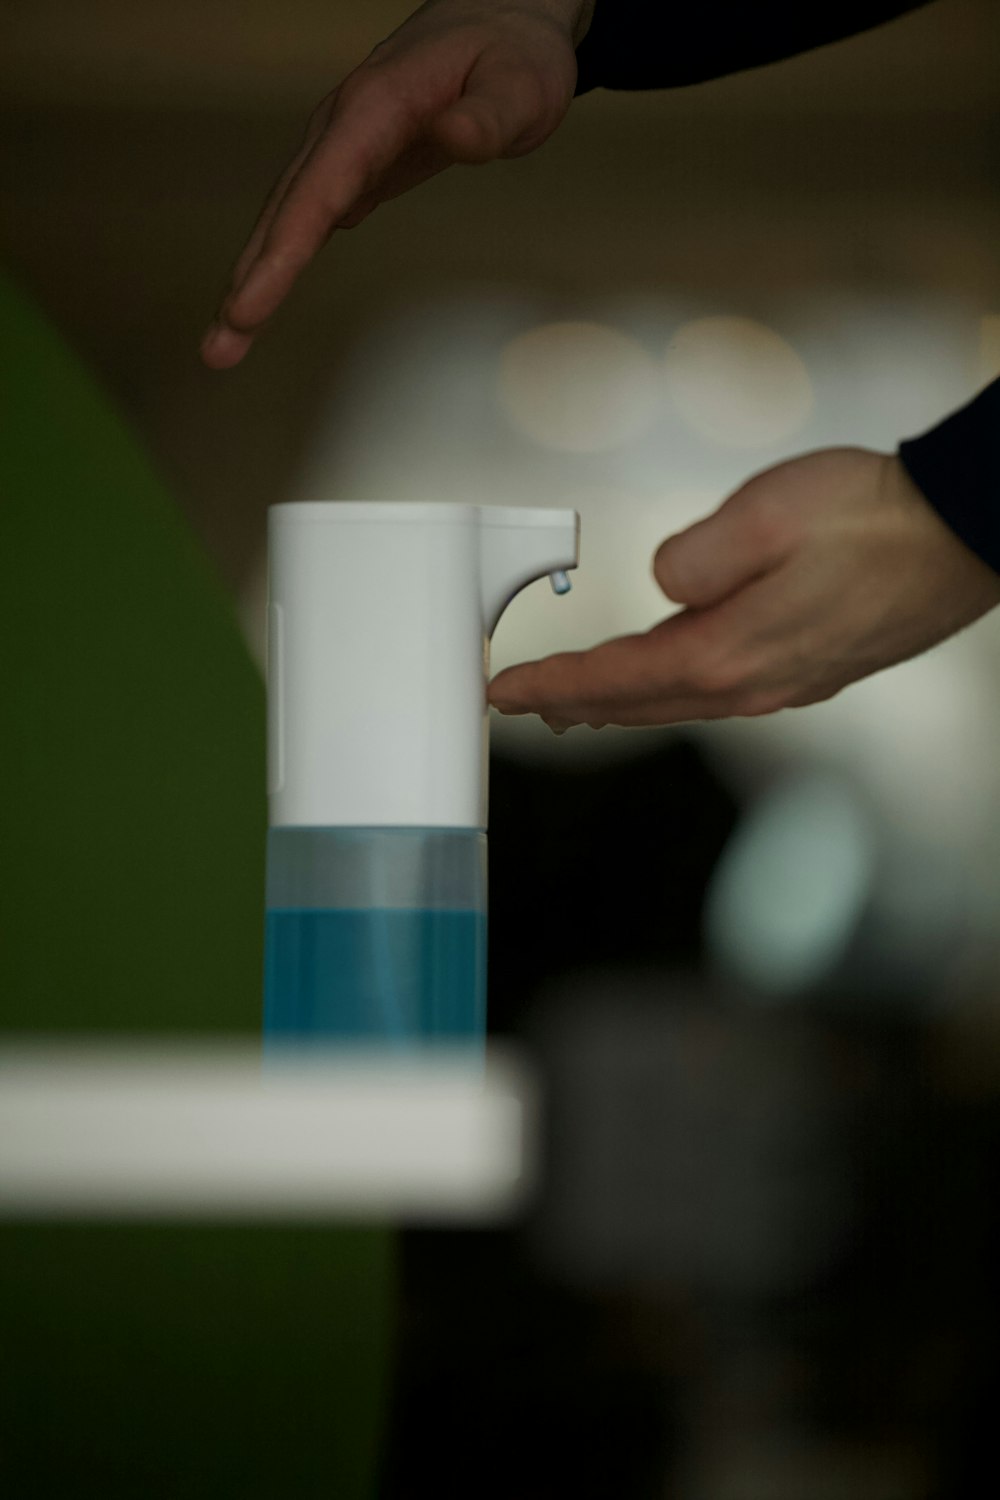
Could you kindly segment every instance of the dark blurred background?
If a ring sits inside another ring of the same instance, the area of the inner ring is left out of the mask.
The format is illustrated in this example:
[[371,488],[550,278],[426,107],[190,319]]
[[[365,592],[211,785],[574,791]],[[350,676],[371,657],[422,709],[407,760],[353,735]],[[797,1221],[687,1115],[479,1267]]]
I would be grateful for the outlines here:
[[[30,1273],[38,1297],[78,1265],[121,1255],[133,1300],[72,1337],[92,1351],[132,1320],[109,1390],[121,1390],[152,1357],[160,1406],[113,1421],[96,1397],[38,1469],[38,1430],[59,1431],[59,1393],[9,1367],[13,1419],[36,1437],[11,1448],[12,1494],[80,1493],[357,1495],[678,1496],[685,1500],[918,1500],[968,1495],[989,1453],[997,1119],[1000,1096],[1000,627],[995,620],[820,707],[758,721],[658,732],[576,731],[557,741],[539,723],[495,721],[491,813],[491,1026],[535,1057],[544,1079],[547,1176],[527,1221],[506,1230],[401,1234],[392,1305],[376,1482],[332,1466],[321,1414],[352,1376],[323,1362],[346,1314],[323,1278],[357,1276],[359,1249],[291,1235],[248,1268],[248,1232],[182,1252],[203,1266],[186,1293],[190,1360],[210,1335],[219,1371],[202,1377],[216,1401],[241,1362],[254,1365],[254,1400],[223,1422],[226,1442],[175,1417],[185,1357],[153,1357],[142,1286],[149,1263],[175,1262],[168,1233],[121,1252],[51,1229]],[[265,507],[286,498],[426,498],[575,506],[582,514],[582,565],[566,601],[538,586],[515,600],[496,633],[494,666],[650,624],[661,607],[648,568],[655,543],[715,505],[748,474],[795,452],[839,442],[893,449],[1000,374],[1000,10],[989,0],[944,0],[873,33],[755,72],[664,94],[587,96],[544,150],[522,161],[452,171],[334,240],[243,368],[221,376],[199,366],[195,347],[258,208],[319,98],[409,11],[395,2],[7,0],[2,30],[4,268],[104,388],[210,562],[221,613],[231,613],[253,658],[262,656]],[[243,904],[229,940],[241,966],[230,1004],[198,1008],[196,1026],[253,1029],[259,808],[253,791],[217,840],[220,885],[231,860]],[[5,969],[14,1028],[172,1027],[170,1005],[102,1008],[77,958],[78,1008],[18,1005],[18,969]],[[249,1354],[221,1355],[250,1300],[278,1318]],[[273,1440],[242,1467],[232,1456],[279,1389],[286,1393]],[[282,1321],[282,1295],[305,1257],[317,1301]],[[248,671],[233,735],[257,736],[259,707]],[[232,1317],[198,1329],[228,1263]],[[62,1357],[58,1316],[46,1324],[46,1369]],[[195,843],[163,856],[179,886]],[[192,1025],[190,991],[173,1024]],[[254,786],[256,743],[240,772]],[[299,1378],[314,1405],[287,1394]]]

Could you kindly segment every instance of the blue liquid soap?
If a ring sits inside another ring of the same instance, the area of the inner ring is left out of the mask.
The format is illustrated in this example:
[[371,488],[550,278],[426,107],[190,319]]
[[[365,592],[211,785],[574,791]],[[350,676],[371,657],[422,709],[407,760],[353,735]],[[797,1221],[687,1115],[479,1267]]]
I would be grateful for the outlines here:
[[269,1039],[292,1042],[325,1039],[407,1049],[425,1042],[482,1044],[485,1032],[486,918],[482,911],[407,908],[325,909],[279,908],[269,910],[266,919],[264,1032]]

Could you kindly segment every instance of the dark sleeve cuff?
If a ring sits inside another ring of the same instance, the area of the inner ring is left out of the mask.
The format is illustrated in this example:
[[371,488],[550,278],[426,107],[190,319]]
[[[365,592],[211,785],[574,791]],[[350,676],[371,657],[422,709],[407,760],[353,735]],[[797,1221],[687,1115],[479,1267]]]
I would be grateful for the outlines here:
[[578,95],[599,87],[624,90],[660,89],[695,83],[773,62],[870,28],[927,4],[930,0],[814,0],[789,6],[788,0],[684,0],[679,5],[663,0],[597,0],[590,28],[577,52]]
[[979,557],[1000,573],[1000,378],[984,389],[976,399],[923,435],[900,443],[899,456],[909,475],[951,530]]

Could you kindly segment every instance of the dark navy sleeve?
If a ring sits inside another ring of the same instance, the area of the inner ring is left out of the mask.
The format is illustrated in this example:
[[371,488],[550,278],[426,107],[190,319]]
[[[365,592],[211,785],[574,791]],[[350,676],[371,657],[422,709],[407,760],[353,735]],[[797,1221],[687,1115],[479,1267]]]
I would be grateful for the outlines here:
[[970,403],[921,436],[903,442],[899,448],[900,457],[911,478],[952,531],[991,567],[1000,572],[1000,380],[993,381]]
[[598,87],[625,90],[657,89],[692,84],[776,61],[871,28],[924,5],[931,0],[756,0],[680,0],[597,0],[590,28],[577,51],[578,74],[577,95]]

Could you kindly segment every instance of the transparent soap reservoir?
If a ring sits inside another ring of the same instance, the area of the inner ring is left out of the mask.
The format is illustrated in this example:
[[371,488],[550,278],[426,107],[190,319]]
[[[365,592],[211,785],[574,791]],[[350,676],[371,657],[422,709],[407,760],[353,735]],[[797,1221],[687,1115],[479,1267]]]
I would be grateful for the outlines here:
[[268,831],[264,1029],[270,1043],[344,1042],[409,1050],[425,1043],[482,1046],[485,1030],[486,992],[486,834],[479,829],[279,826]]

